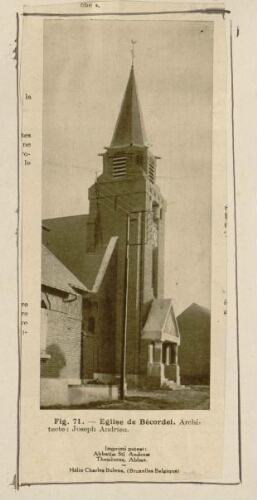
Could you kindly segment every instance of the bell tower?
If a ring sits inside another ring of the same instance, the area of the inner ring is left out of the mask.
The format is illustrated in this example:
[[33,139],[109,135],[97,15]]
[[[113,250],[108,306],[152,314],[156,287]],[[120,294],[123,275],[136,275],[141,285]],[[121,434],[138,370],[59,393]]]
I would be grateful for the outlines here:
[[[124,316],[124,294],[127,285],[128,300],[127,315],[127,337],[126,368],[127,378],[137,383],[140,376],[146,375],[147,365],[147,344],[142,338],[142,330],[148,315],[153,299],[162,299],[164,291],[164,230],[166,203],[156,183],[156,164],[158,159],[150,150],[147,139],[140,106],[133,65],[132,65],[127,85],[110,145],[103,154],[103,172],[89,190],[90,210],[87,225],[87,253],[96,253],[99,245],[107,245],[112,236],[118,236],[117,257],[117,279],[116,296],[111,298],[116,301],[116,324],[112,326],[115,339],[115,373],[119,374],[120,370]],[[127,281],[125,275],[125,263],[127,249],[129,253],[129,269]],[[126,231],[129,217],[130,232],[128,242]]]

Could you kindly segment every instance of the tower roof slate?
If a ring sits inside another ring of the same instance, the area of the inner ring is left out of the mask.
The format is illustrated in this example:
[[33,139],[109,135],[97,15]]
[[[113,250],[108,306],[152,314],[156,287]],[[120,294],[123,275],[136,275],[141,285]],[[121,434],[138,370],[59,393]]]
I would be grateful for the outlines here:
[[111,148],[122,147],[130,145],[147,146],[147,139],[142,116],[135,78],[133,65],[132,65],[120,111],[116,124],[112,140],[110,146]]

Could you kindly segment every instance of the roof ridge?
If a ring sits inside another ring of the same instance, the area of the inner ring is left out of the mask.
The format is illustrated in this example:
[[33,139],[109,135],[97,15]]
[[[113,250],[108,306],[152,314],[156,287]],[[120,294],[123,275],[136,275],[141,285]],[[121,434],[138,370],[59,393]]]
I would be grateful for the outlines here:
[[90,214],[82,213],[84,214],[79,214],[71,215],[61,216],[49,218],[46,218],[42,219],[42,223],[44,223],[46,221],[50,221],[60,219],[71,218],[76,217],[80,217],[84,216],[86,217]]
[[202,311],[208,314],[209,315],[211,315],[211,310],[205,307],[200,305],[195,302],[193,302],[186,308],[177,316],[178,318],[184,314],[185,312],[189,311],[189,310],[194,308]]
[[111,237],[107,246],[104,253],[101,264],[96,277],[95,282],[91,291],[92,293],[96,293],[99,289],[103,280],[106,271],[112,255],[118,239],[118,236],[115,236]]
[[[71,288],[75,288],[80,289],[84,291],[88,291],[87,287],[79,280],[69,268],[65,266],[57,256],[47,247],[42,242],[42,246],[47,253],[56,261],[58,265],[65,269],[69,276],[74,279],[74,284],[67,279],[67,285]],[[44,277],[42,275],[42,281],[45,281]],[[46,282],[44,284],[47,286]]]

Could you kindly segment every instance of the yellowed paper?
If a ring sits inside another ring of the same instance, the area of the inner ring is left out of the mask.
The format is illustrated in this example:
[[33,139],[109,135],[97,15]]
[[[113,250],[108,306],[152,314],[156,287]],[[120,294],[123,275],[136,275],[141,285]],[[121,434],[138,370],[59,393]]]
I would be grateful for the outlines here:
[[233,37],[239,38],[229,8],[223,5],[126,2],[122,4],[100,2],[69,5],[29,6],[19,17],[18,95],[19,99],[19,204],[20,334],[19,442],[16,481],[21,493],[29,485],[56,488],[56,484],[73,485],[95,483],[95,498],[108,483],[128,484],[151,483],[172,483],[179,495],[198,495],[198,483],[210,488],[220,485],[225,496],[231,484],[235,495],[242,479],[242,439],[240,421],[238,334],[238,223],[235,196],[236,187]]

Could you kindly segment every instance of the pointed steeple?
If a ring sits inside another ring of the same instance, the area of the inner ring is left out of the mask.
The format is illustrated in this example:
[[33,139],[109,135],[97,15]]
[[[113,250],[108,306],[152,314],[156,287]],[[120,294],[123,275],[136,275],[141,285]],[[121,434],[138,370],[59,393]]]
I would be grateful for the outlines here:
[[110,147],[113,148],[132,145],[143,146],[147,146],[147,139],[143,122],[142,114],[138,97],[133,65],[132,65],[128,82],[118,118],[116,124]]

